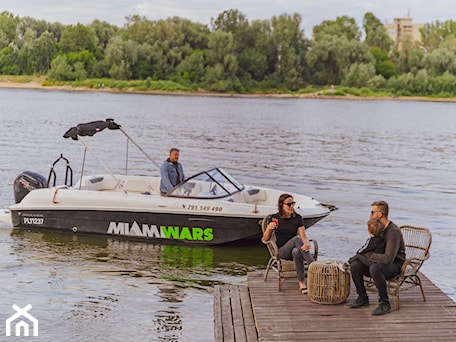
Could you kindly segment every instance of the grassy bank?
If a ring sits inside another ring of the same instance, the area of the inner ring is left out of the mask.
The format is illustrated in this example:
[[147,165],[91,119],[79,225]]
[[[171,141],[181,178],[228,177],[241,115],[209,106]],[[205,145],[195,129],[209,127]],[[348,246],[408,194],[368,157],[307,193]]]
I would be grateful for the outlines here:
[[88,79],[81,81],[73,81],[69,82],[55,81],[49,79],[45,76],[8,76],[2,75],[0,78],[0,88],[17,88],[58,90],[75,91],[101,91],[142,93],[159,94],[210,95],[217,96],[245,96],[305,98],[316,98],[355,99],[379,99],[437,101],[456,102],[456,97],[440,96],[398,96],[386,91],[374,91],[370,89],[364,88],[359,89],[340,86],[332,87],[308,87],[295,92],[271,89],[267,90],[257,90],[249,92],[239,93],[219,93],[206,91],[191,85],[186,86],[172,81],[134,80],[130,81],[120,80],[115,80],[106,78],[98,79]]

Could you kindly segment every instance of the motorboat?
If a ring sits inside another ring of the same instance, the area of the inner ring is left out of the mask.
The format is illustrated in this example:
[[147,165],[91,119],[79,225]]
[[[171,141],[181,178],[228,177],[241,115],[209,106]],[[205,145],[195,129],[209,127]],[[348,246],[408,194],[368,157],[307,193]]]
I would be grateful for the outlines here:
[[[277,211],[277,198],[285,191],[250,185],[244,185],[222,168],[216,167],[198,173],[188,178],[165,195],[159,193],[160,177],[112,173],[87,144],[84,140],[106,129],[123,133],[147,158],[152,160],[146,152],[112,118],[80,124],[67,130],[63,137],[79,141],[83,147],[85,160],[88,151],[98,160],[105,170],[102,174],[86,174],[82,169],[80,179],[73,183],[73,171],[68,159],[61,155],[51,166],[48,179],[33,171],[24,171],[15,178],[14,185],[15,204],[9,207],[12,227],[19,228],[58,231],[74,234],[99,234],[115,237],[186,244],[205,245],[234,244],[252,241],[260,242],[261,230],[259,222],[267,215]],[[296,203],[295,210],[304,218],[305,228],[310,227],[328,215],[335,207],[328,204],[323,204],[309,196],[293,193]],[[65,175],[63,184],[56,184],[56,164],[64,162]]]

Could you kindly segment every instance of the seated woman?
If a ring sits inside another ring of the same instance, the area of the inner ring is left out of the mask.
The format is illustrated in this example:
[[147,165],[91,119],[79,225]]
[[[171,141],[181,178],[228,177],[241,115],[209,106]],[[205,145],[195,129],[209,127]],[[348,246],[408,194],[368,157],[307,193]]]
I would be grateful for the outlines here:
[[278,213],[272,215],[272,220],[268,225],[263,235],[263,240],[268,241],[271,237],[274,230],[279,250],[279,258],[294,261],[301,293],[306,295],[307,291],[305,266],[304,262],[310,265],[314,260],[309,250],[310,244],[305,231],[303,219],[294,209],[295,202],[292,195],[286,193],[279,196],[278,203]]

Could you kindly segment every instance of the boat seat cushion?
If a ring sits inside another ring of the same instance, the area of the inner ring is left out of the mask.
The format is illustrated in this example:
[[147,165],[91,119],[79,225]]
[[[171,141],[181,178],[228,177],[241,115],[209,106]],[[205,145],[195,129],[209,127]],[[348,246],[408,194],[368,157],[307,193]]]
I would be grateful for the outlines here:
[[267,197],[266,194],[266,192],[264,190],[255,188],[250,188],[252,189],[247,189],[244,193],[245,201],[248,203],[255,203],[263,201],[265,201]]
[[83,181],[81,189],[89,190],[93,191],[112,190],[116,188],[117,186],[117,181],[111,177],[97,176],[95,177],[87,178]]
[[149,183],[143,180],[135,179],[131,179],[126,181],[123,187],[127,192],[137,192],[141,193],[148,192],[154,192],[151,190],[153,190]]

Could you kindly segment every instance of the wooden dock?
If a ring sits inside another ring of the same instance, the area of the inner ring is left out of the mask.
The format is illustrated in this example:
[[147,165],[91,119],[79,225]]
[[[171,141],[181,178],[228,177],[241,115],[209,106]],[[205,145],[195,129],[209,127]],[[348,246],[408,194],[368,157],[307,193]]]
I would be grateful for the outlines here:
[[227,285],[222,286],[216,286],[214,292],[214,318],[215,342],[227,341],[248,342],[254,342],[258,341],[257,331],[255,325],[251,302],[247,286]]
[[[425,276],[421,275],[427,300],[423,301],[418,287],[401,292],[401,306],[399,311],[393,310],[390,314],[374,317],[371,313],[377,304],[377,294],[370,293],[370,306],[358,309],[350,309],[346,304],[326,305],[313,303],[308,296],[299,293],[296,279],[288,279],[284,282],[282,291],[278,292],[275,274],[271,274],[265,283],[262,272],[252,272],[247,275],[248,286],[223,285],[217,287],[214,295],[215,331],[216,341],[312,341],[332,341],[336,340],[349,341],[456,341],[456,303],[439,289]],[[357,296],[353,284],[347,302],[355,300]],[[255,334],[252,330],[252,318],[254,320]]]

